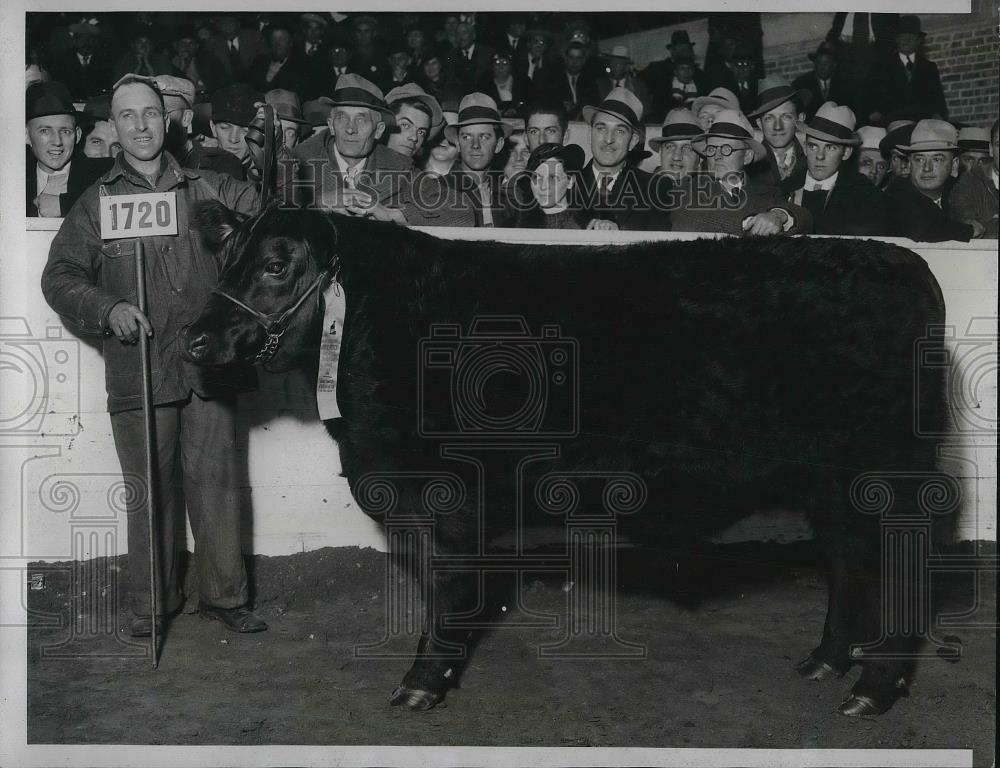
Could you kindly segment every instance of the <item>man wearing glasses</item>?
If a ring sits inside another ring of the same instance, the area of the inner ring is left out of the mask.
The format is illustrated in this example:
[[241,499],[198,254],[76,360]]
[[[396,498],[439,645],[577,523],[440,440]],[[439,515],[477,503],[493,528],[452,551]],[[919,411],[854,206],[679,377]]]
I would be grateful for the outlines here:
[[764,146],[754,139],[751,125],[743,114],[735,110],[721,110],[707,133],[699,138],[705,160],[706,173],[698,173],[685,178],[673,193],[679,207],[672,213],[675,231],[710,232],[738,235],[767,235],[808,233],[812,226],[811,217],[805,209],[787,202],[777,189],[747,178],[746,167],[764,157]]

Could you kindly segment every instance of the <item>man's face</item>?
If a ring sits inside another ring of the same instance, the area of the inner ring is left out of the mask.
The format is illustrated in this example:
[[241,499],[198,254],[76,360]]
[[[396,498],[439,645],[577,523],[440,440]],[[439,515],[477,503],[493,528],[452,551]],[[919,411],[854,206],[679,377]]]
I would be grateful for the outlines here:
[[162,150],[167,127],[168,118],[164,114],[158,97],[151,88],[141,83],[132,83],[119,88],[112,97],[111,112],[119,142],[126,157],[144,161],[152,160],[159,156]]
[[825,80],[830,78],[836,69],[836,59],[832,56],[825,54],[819,54],[814,61],[814,69],[818,78]]
[[631,63],[623,59],[616,58],[609,60],[609,65],[608,65],[612,79],[621,79],[627,76]]
[[510,136],[508,140],[509,146],[509,154],[504,169],[504,177],[511,178],[519,172],[525,170],[527,162],[531,151],[528,146],[523,134]]
[[279,119],[285,146],[290,149],[296,146],[299,142],[300,130],[298,124],[288,120]]
[[91,158],[106,158],[112,156],[112,146],[117,140],[114,125],[109,121],[97,121],[85,139],[83,149],[84,155]]
[[475,42],[476,38],[475,32],[473,27],[466,23],[460,23],[456,29],[456,38],[458,43],[461,48],[467,48]]
[[247,155],[248,149],[245,139],[248,128],[227,122],[210,122],[213,134],[217,140],[219,148],[231,153],[242,161]]
[[690,139],[676,139],[663,142],[660,146],[660,160],[662,172],[676,182],[691,174],[697,169],[700,162],[700,156],[695,150]]
[[861,174],[870,180],[874,186],[880,187],[886,175],[888,169],[888,165],[882,154],[878,149],[868,148],[859,150],[858,167]]
[[911,33],[902,33],[896,36],[896,42],[899,52],[905,55],[910,55],[916,52],[920,42],[920,38],[917,34]]
[[422,49],[424,45],[424,34],[422,30],[418,29],[413,29],[408,32],[406,38],[408,47],[413,51],[418,51]]
[[534,196],[541,208],[551,208],[564,203],[574,183],[573,178],[567,174],[563,165],[560,160],[550,158],[539,165],[531,176],[531,186]]
[[532,151],[544,143],[550,143],[563,144],[565,140],[565,135],[557,116],[553,114],[538,113],[529,116],[525,132],[529,149]]
[[505,82],[511,73],[511,64],[510,59],[506,56],[499,55],[494,57],[492,65],[494,77],[498,82]]
[[754,69],[754,63],[749,57],[740,57],[733,62],[733,72],[738,82],[748,82],[753,79]]
[[390,65],[394,70],[401,71],[406,70],[409,66],[411,61],[410,56],[407,52],[399,51],[389,55],[389,61]]
[[441,76],[442,67],[440,59],[436,57],[432,57],[424,62],[423,69],[424,69],[424,73],[431,81],[435,81]]
[[717,115],[723,110],[722,106],[715,104],[705,104],[699,111],[697,117],[699,123],[703,130],[707,132],[714,122]]
[[711,136],[706,139],[706,167],[716,180],[724,180],[737,174],[741,174],[748,163],[752,161],[753,153],[742,140]]
[[498,138],[495,126],[491,123],[465,125],[458,129],[458,140],[459,151],[463,165],[469,170],[478,171],[486,170],[490,165],[495,155],[503,146],[503,138]]
[[286,58],[290,55],[292,48],[292,37],[286,30],[278,29],[273,32],[270,37],[272,56],[275,61],[279,61]]
[[915,152],[910,155],[910,179],[914,186],[924,194],[933,197],[938,197],[958,163],[956,154],[948,150]]
[[542,35],[534,35],[529,42],[529,54],[533,57],[540,57],[544,56],[547,46],[547,41]]
[[368,46],[372,44],[375,38],[375,30],[373,26],[365,21],[356,25],[354,29],[354,39],[357,46]]
[[458,147],[442,135],[440,142],[433,147],[431,151],[432,158],[437,162],[443,165],[453,163],[459,152]]
[[333,67],[346,67],[351,57],[351,52],[349,48],[342,46],[336,46],[331,49],[330,56]]
[[804,149],[807,166],[812,177],[818,181],[823,181],[838,172],[842,164],[851,156],[853,148],[841,144],[831,143],[812,137],[807,137]]
[[403,104],[394,118],[399,130],[389,134],[387,144],[389,148],[404,155],[411,157],[418,153],[426,140],[430,127],[430,117],[420,110],[408,104]]
[[521,21],[511,21],[507,27],[507,33],[514,38],[519,38],[523,36],[526,30],[526,24]]
[[684,61],[675,64],[674,73],[675,77],[681,82],[685,84],[691,83],[694,77],[695,69],[694,64],[688,61]]
[[322,41],[325,31],[322,25],[314,21],[309,21],[306,27],[305,34],[306,41],[313,44],[317,44]]
[[909,156],[896,149],[892,149],[890,156],[890,169],[894,177],[901,178],[905,178],[909,177],[910,171],[910,160]]
[[35,118],[27,122],[27,140],[37,161],[46,169],[51,172],[59,171],[71,160],[75,145],[79,139],[81,132],[76,126],[75,118],[70,115],[53,115]]
[[591,145],[594,163],[604,168],[611,169],[620,167],[624,162],[629,150],[637,144],[639,139],[630,125],[622,121],[618,118],[605,112],[599,112],[595,114],[591,129]]
[[447,35],[455,35],[460,21],[459,17],[454,15],[448,15],[443,22],[443,27]]
[[328,124],[334,137],[337,150],[346,158],[360,159],[368,157],[373,150],[375,142],[379,139],[385,130],[385,125],[379,112],[364,107],[344,106],[335,108],[331,114]]
[[88,34],[82,34],[75,37],[73,41],[74,47],[77,52],[82,55],[87,56],[92,54],[94,49],[94,38]]
[[189,36],[185,36],[177,40],[175,44],[175,49],[178,55],[182,58],[190,58],[194,56],[198,48],[198,44],[195,38]]
[[223,36],[226,40],[230,40],[236,37],[239,32],[239,21],[234,17],[228,16],[219,20],[218,25]]
[[960,165],[962,174],[977,167],[989,168],[992,164],[992,159],[989,152],[981,150],[966,150],[961,153],[959,157]]
[[152,43],[149,37],[145,36],[140,36],[133,41],[132,46],[133,50],[137,56],[141,56],[144,57],[149,55],[152,49]]
[[761,126],[765,142],[774,149],[785,149],[794,141],[796,121],[802,117],[797,113],[795,105],[789,100],[767,111],[760,119]]
[[585,52],[579,48],[571,48],[566,52],[565,59],[565,68],[568,73],[574,75],[578,75],[583,71],[587,58]]

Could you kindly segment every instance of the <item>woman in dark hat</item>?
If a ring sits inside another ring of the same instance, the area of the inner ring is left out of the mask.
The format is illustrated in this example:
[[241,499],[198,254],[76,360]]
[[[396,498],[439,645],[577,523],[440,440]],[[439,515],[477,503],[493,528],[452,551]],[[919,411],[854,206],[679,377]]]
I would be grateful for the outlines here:
[[506,202],[514,212],[514,226],[520,228],[555,229],[584,229],[585,223],[579,211],[573,210],[571,191],[577,186],[585,161],[584,151],[578,145],[546,143],[538,146],[530,155],[525,170],[511,187],[512,197]]

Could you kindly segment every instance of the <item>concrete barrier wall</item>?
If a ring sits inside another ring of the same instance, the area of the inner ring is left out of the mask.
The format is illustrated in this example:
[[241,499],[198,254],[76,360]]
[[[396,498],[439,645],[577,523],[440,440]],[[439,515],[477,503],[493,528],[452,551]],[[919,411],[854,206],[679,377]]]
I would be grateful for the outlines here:
[[[9,523],[0,545],[0,556],[47,560],[82,558],[125,551],[125,518],[121,480],[105,405],[103,363],[93,342],[75,337],[45,304],[38,283],[56,222],[33,221],[21,244],[7,244],[0,288],[0,369],[3,403],[0,413],[0,515]],[[247,457],[248,481],[244,492],[247,517],[247,551],[278,556],[325,546],[357,545],[385,548],[379,529],[357,508],[340,473],[338,452],[318,419],[309,384],[300,374],[274,375],[262,373],[260,390],[242,398],[240,444]],[[961,478],[965,492],[959,536],[976,540],[996,540],[996,498],[997,242],[974,244],[908,245],[926,259],[943,287],[954,337],[949,341],[959,365],[953,377],[955,410],[960,426],[944,450],[949,469]],[[544,231],[434,231],[440,236],[543,242]],[[569,236],[586,243],[658,239],[691,239],[680,234],[579,232]]]

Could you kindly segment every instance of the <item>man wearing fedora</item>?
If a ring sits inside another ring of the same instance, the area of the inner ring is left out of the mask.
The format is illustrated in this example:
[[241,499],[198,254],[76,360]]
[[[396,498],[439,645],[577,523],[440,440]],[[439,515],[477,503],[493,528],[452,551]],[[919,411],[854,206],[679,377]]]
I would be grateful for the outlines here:
[[807,91],[793,87],[783,77],[772,75],[760,81],[758,88],[759,95],[756,107],[748,116],[758,122],[764,138],[765,156],[750,169],[751,175],[761,183],[777,187],[786,198],[802,185],[806,172],[805,153],[796,135],[796,128],[804,118],[804,102],[809,96]]
[[803,186],[793,192],[792,201],[808,209],[813,219],[814,234],[873,236],[888,234],[887,211],[883,195],[848,162],[862,141],[855,132],[856,118],[850,107],[825,102],[810,121],[799,127],[805,135],[805,151],[807,171]]
[[887,191],[896,182],[909,183],[909,156],[900,148],[909,144],[916,123],[912,121],[902,120],[891,123],[887,126],[885,137],[879,142],[879,147],[888,162],[888,169],[882,185],[882,190]]
[[739,100],[731,90],[719,86],[706,95],[697,97],[693,101],[691,105],[691,111],[695,114],[699,124],[702,128],[703,132],[707,132],[718,113],[725,109],[739,111]]
[[251,159],[246,139],[249,126],[257,114],[262,97],[253,87],[243,83],[236,83],[216,91],[211,98],[211,111],[210,128],[218,143],[219,148],[233,155],[240,161],[241,169],[238,180],[248,179]]
[[[40,284],[47,303],[68,323],[83,332],[102,336],[111,425],[122,472],[130,485],[145,475],[145,457],[138,334],[151,336],[157,484],[158,614],[154,619],[150,605],[148,517],[145,492],[130,493],[126,497],[130,599],[134,616],[129,629],[134,637],[148,636],[184,605],[179,558],[185,542],[177,534],[188,514],[194,536],[200,612],[237,632],[260,632],[268,626],[249,609],[248,579],[241,546],[240,460],[237,448],[237,393],[253,387],[256,379],[248,369],[210,370],[187,361],[182,354],[183,328],[197,317],[219,278],[220,265],[214,253],[209,253],[189,216],[194,204],[215,200],[244,215],[256,212],[260,198],[256,187],[217,173],[182,168],[164,148],[167,119],[161,94],[154,80],[129,74],[114,86],[110,110],[123,149],[109,170],[84,192],[54,237]],[[175,192],[178,235],[142,237],[146,263],[147,313],[140,312],[135,300],[134,239],[101,240],[100,197],[152,193]]]
[[446,69],[449,78],[462,94],[466,94],[477,89],[490,71],[493,60],[493,47],[478,40],[475,26],[460,22],[456,29],[457,46],[447,54]]
[[653,97],[653,107],[654,113],[649,117],[659,119],[672,105],[665,100],[664,94],[669,94],[673,89],[671,85],[675,77],[675,65],[678,60],[690,62],[693,68],[692,80],[698,88],[698,94],[704,93],[704,74],[696,62],[694,51],[694,44],[686,30],[674,30],[671,35],[670,42],[665,46],[669,53],[668,58],[652,61],[638,73],[638,77],[644,81]]
[[84,191],[112,165],[111,158],[88,158],[77,145],[82,137],[82,130],[77,124],[78,115],[72,103],[68,89],[63,84],[51,81],[32,84],[26,92],[26,215],[30,217],[56,218],[65,216]]
[[236,179],[244,179],[246,175],[241,161],[235,154],[216,147],[208,147],[192,140],[192,128],[194,116],[195,86],[189,79],[160,74],[154,78],[164,101],[165,114],[168,119],[164,147],[178,162],[182,168],[213,171],[226,174]]
[[753,129],[747,118],[737,110],[724,109],[717,116],[709,130],[701,137],[700,150],[704,156],[706,172],[693,174],[684,179],[674,191],[676,206],[672,213],[674,231],[711,232],[735,235],[757,235],[800,234],[811,232],[812,222],[808,211],[785,200],[777,189],[748,177],[747,166],[764,156],[764,146],[754,138]]
[[441,107],[437,100],[428,94],[416,83],[409,83],[392,89],[386,96],[386,102],[392,113],[392,124],[384,135],[386,146],[404,157],[413,158],[421,152],[428,139],[433,139],[444,127],[444,119]]
[[306,62],[297,55],[291,30],[281,25],[272,25],[268,37],[270,50],[259,55],[251,64],[248,75],[248,81],[259,91],[264,92],[270,90],[289,90],[294,91],[301,87],[311,73]]
[[358,202],[386,204],[397,191],[400,178],[409,175],[413,160],[393,151],[379,142],[392,115],[381,90],[371,81],[354,74],[346,74],[339,79],[332,98],[321,97],[319,101],[332,107],[328,122],[329,131],[309,138],[294,148],[292,166],[286,173],[280,194],[285,204],[344,211]]
[[998,239],[998,211],[1000,211],[1000,195],[997,190],[1000,185],[1000,130],[1000,120],[994,122],[989,132],[990,142],[990,166],[978,164],[961,175],[949,194],[949,205],[952,218],[969,223],[978,222],[983,228],[982,232],[973,236],[991,239]]
[[670,229],[671,183],[668,176],[651,174],[628,163],[629,154],[645,144],[645,129],[642,122],[643,108],[637,96],[626,88],[615,88],[596,106],[584,106],[583,118],[589,124],[592,158],[585,168],[574,191],[574,204],[584,217],[587,229],[636,230],[666,231]]
[[895,37],[895,50],[890,54],[875,60],[867,78],[868,89],[865,98],[867,122],[883,126],[898,119],[918,120],[929,118],[948,120],[948,109],[937,65],[926,57],[920,47],[927,34],[921,30],[920,17],[913,15],[903,15],[898,21]]
[[959,158],[960,163],[959,170],[959,177],[979,166],[989,168],[992,162],[990,134],[986,129],[972,126],[968,126],[961,129],[958,134]]
[[83,101],[104,91],[112,81],[111,77],[112,63],[101,44],[101,33],[99,25],[82,22],[70,25],[69,32],[72,42],[72,49],[54,58],[51,65],[51,74],[53,79],[64,84],[73,100]]
[[648,141],[651,148],[660,154],[660,166],[653,172],[665,175],[675,184],[698,170],[702,158],[695,143],[704,133],[694,114],[688,108],[678,108],[668,112],[661,129],[661,135],[652,137]]
[[633,63],[629,47],[625,45],[615,45],[610,51],[600,54],[605,64],[607,73],[597,80],[597,97],[602,100],[615,88],[624,88],[635,94],[643,106],[644,112],[649,113],[651,105],[651,93],[648,85],[633,73]]
[[913,129],[910,144],[899,148],[909,156],[909,180],[891,185],[887,193],[890,221],[894,235],[917,241],[934,242],[953,240],[964,241],[983,235],[984,227],[978,220],[968,223],[954,220],[951,215],[949,194],[958,165],[958,131],[950,124],[942,120],[926,119],[918,122]]
[[446,137],[458,146],[459,154],[458,161],[449,173],[446,182],[456,191],[459,204],[472,210],[476,227],[503,227],[509,224],[510,212],[501,195],[502,171],[493,168],[495,158],[512,132],[512,125],[503,122],[495,101],[485,94],[476,92],[465,96],[460,103],[457,122],[444,128]]
[[291,150],[298,144],[309,123],[303,116],[299,98],[294,91],[283,89],[273,89],[264,94],[265,104],[272,106],[276,120],[279,121],[282,134],[284,147]]
[[886,129],[874,126],[863,126],[856,131],[862,142],[856,150],[857,160],[856,165],[858,170],[876,189],[884,190],[884,184],[888,170],[888,161],[880,148],[880,144],[887,134]]
[[839,67],[840,52],[838,46],[824,40],[819,46],[816,51],[807,55],[814,65],[812,70],[796,78],[792,83],[792,87],[807,94],[802,101],[806,117],[811,119],[821,104],[831,101],[841,105],[854,106],[854,89]]
[[587,72],[588,58],[589,54],[586,46],[582,42],[574,41],[566,45],[562,62],[549,70],[540,88],[540,95],[547,100],[554,100],[563,104],[569,119],[576,120],[580,118],[583,106],[596,103],[598,99],[596,79]]
[[245,80],[254,61],[258,56],[266,52],[265,40],[259,30],[241,26],[240,18],[236,14],[227,12],[219,15],[214,22],[216,33],[205,45],[205,50],[214,57],[220,85],[226,85]]

